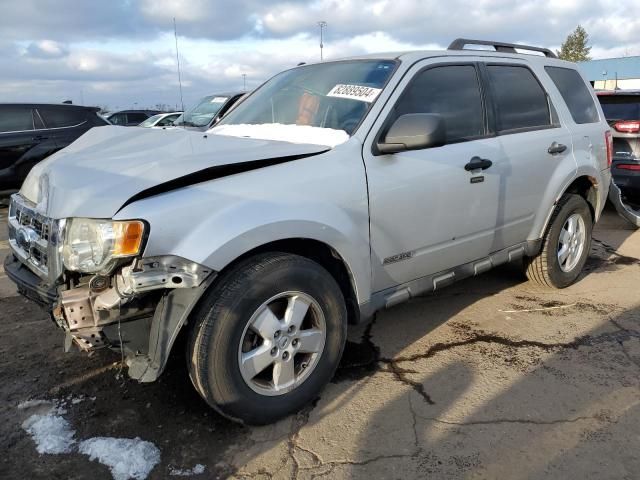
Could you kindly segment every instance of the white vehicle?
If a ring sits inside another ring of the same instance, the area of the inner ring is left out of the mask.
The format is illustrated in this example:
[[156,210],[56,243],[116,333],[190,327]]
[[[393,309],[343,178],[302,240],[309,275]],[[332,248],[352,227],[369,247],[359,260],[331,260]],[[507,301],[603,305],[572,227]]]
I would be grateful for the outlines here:
[[138,126],[142,127],[151,128],[161,128],[166,127],[173,126],[173,122],[182,115],[182,112],[171,112],[169,113],[161,113],[153,116],[140,123]]
[[[69,341],[86,351],[106,346],[124,352],[130,377],[146,382],[157,380],[180,331],[188,335],[187,358],[192,384],[210,405],[229,418],[255,424],[272,422],[312,401],[334,374],[345,346],[347,324],[365,321],[383,309],[506,262],[522,260],[529,279],[552,288],[565,288],[577,279],[589,254],[592,228],[604,207],[610,181],[611,133],[592,89],[572,63],[558,60],[550,50],[506,43],[457,40],[447,50],[378,55],[301,66],[278,74],[240,102],[210,131],[135,129],[111,126],[95,129],[33,168],[9,208],[10,253],[4,269],[25,296],[46,306]],[[467,44],[490,44],[496,51],[464,50]]]

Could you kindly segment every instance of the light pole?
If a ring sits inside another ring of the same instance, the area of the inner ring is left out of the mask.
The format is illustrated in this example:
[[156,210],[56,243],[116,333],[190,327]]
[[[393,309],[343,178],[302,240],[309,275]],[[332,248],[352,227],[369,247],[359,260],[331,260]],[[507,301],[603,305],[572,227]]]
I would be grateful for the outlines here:
[[242,74],[243,80],[243,91],[247,92],[246,91],[246,74]]
[[327,26],[327,22],[325,21],[320,21],[319,20],[318,25],[320,29],[320,57],[321,63],[323,60],[323,29]]

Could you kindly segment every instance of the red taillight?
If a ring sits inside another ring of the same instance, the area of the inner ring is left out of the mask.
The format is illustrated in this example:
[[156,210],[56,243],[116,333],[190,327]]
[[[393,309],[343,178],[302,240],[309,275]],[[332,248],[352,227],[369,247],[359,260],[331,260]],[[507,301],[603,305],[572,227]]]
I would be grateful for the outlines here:
[[625,133],[636,133],[640,132],[640,121],[621,121],[614,123],[614,127],[618,132]]
[[607,166],[610,167],[612,163],[613,153],[613,143],[612,132],[609,130],[605,132],[605,136],[607,155]]
[[616,168],[621,169],[633,171],[640,171],[640,164],[618,164],[617,163]]

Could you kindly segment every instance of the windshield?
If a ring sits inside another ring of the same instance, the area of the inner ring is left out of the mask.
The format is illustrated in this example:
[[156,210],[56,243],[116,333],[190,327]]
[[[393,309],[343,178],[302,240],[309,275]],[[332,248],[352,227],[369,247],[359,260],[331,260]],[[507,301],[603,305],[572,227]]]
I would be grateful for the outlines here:
[[606,119],[611,121],[616,120],[640,120],[640,96],[633,96],[613,95],[607,96],[602,94],[599,98]]
[[139,124],[138,126],[145,127],[149,127],[153,126],[155,122],[162,118],[163,114],[157,114],[147,119]]
[[187,126],[200,127],[208,125],[214,118],[227,101],[228,97],[212,95],[201,99],[197,105],[178,117],[174,123],[174,125],[183,125]]
[[224,132],[220,126],[243,125],[275,125],[304,126],[343,131],[350,136],[364,117],[394,70],[396,62],[391,60],[361,60],[322,63],[296,68],[279,74],[271,79],[224,117],[216,127]]

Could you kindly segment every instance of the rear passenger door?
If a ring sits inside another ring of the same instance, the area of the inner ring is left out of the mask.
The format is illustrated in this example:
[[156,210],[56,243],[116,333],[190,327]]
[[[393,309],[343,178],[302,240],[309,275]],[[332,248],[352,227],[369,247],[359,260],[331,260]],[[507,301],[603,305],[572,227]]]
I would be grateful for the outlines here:
[[533,240],[539,237],[539,232],[533,232],[538,212],[548,209],[547,197],[557,194],[559,178],[565,178],[575,172],[576,165],[572,152],[572,134],[560,121],[550,96],[542,82],[547,80],[542,76],[538,77],[529,66],[522,62],[502,60],[498,63],[487,63],[483,65],[484,75],[491,99],[493,123],[500,145],[507,159],[506,170],[501,188],[504,193],[504,200],[502,206],[503,228],[496,232],[496,244],[504,246],[513,245],[528,239]]
[[[484,98],[478,66],[473,62],[446,64],[425,60],[412,67],[389,100],[392,107],[384,111],[372,129],[363,149],[369,192],[371,248],[374,290],[378,291],[487,256],[494,248],[494,232],[499,226],[500,185],[505,160],[498,140],[488,131]],[[384,155],[377,155],[371,150],[388,125],[402,114],[427,113],[438,114],[445,119],[447,144],[443,146]],[[470,172],[464,168],[475,157],[491,160],[492,164],[487,170]]]
[[66,147],[91,127],[86,117],[86,113],[83,109],[64,106],[58,107],[39,107],[38,112],[43,120],[48,130],[48,135],[52,138],[59,149]]

